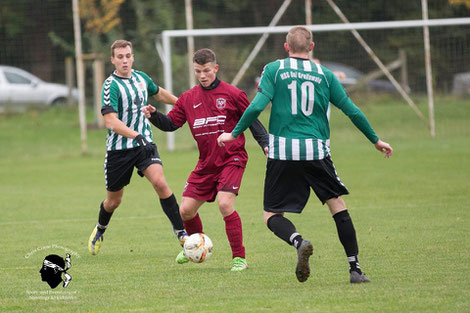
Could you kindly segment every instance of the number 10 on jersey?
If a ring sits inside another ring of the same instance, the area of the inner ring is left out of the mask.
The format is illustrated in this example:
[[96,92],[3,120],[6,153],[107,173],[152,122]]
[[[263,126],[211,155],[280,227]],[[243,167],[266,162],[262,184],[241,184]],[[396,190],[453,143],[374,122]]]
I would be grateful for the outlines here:
[[[301,83],[300,87],[301,93],[301,103],[300,101],[302,113],[306,116],[312,115],[314,104],[314,85],[311,81],[306,81]],[[297,114],[298,101],[297,98],[297,81],[293,80],[287,87],[291,90],[291,102],[292,114],[295,115]]]

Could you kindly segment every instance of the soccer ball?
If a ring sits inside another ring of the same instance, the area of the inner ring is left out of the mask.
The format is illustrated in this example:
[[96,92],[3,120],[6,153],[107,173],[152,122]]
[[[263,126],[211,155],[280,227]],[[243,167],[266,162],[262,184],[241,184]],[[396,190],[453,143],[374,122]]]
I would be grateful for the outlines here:
[[195,233],[190,236],[185,240],[184,247],[184,252],[186,257],[191,261],[197,263],[201,263],[208,259],[211,255],[213,250],[213,244],[210,238],[206,235],[202,233]]

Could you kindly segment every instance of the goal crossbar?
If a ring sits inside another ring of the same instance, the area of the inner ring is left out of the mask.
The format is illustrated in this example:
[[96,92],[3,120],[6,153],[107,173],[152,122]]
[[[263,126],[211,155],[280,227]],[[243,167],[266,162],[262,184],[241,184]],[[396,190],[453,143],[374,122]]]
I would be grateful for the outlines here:
[[[470,24],[470,18],[451,18],[447,19],[412,20],[370,22],[363,22],[346,24],[342,23],[336,23],[309,25],[302,25],[313,32],[332,31],[363,30],[384,29],[421,27],[428,26],[447,26],[466,25]],[[170,37],[204,36],[253,35],[267,33],[287,33],[294,25],[288,26],[279,26],[265,27],[267,26],[253,27],[223,28],[195,29],[191,30],[167,30],[162,32],[163,39],[164,37],[172,38]]]

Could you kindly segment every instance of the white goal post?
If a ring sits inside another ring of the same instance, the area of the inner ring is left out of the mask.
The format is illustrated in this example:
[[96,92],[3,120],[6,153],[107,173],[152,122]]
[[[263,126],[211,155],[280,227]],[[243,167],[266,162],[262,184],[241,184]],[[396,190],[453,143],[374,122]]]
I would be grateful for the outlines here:
[[[220,36],[272,34],[287,33],[294,25],[289,26],[255,27],[223,28],[202,29],[182,30],[171,30],[163,31],[161,35],[163,47],[158,41],[156,45],[163,62],[164,78],[165,89],[173,94],[171,55],[171,38],[186,37],[190,36],[195,37]],[[340,23],[309,25],[303,25],[313,32],[366,30],[383,29],[410,28],[444,26],[470,25],[470,18],[450,18],[448,19],[408,20],[394,21],[350,23],[346,24]],[[174,133],[167,133],[167,146],[168,150],[173,151],[175,147],[174,142]],[[171,109],[171,105],[166,105],[167,112]]]

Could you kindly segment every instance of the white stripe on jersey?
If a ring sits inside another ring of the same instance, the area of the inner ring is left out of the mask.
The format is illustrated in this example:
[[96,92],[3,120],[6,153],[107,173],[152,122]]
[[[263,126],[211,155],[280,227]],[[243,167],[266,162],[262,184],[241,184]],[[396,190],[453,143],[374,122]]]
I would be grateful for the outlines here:
[[[134,99],[141,96],[137,94],[132,87],[131,79],[129,79],[125,81],[126,86],[128,89],[130,93],[131,97],[131,105],[130,109],[131,113],[131,121],[129,126],[128,124],[128,127],[134,130],[136,123],[138,124],[139,122],[137,119],[137,114],[134,102]],[[133,144],[133,140],[129,140],[127,141],[127,145],[128,149],[133,147],[132,142]],[[141,133],[140,129],[135,130],[140,133]],[[133,81],[136,78],[132,78]],[[126,123],[126,121],[123,122]]]
[[303,63],[304,71],[310,72],[312,71],[311,62],[308,60],[304,60]]
[[[151,141],[151,138],[149,138],[148,134],[145,134],[144,131],[147,120],[144,116],[142,112],[136,112],[141,109],[138,107],[134,107],[134,103],[133,105],[133,115],[137,118],[138,115],[139,117],[138,126],[138,130],[137,131],[145,137],[149,141]],[[147,98],[148,92],[144,93],[144,90],[140,88],[136,88],[138,92],[138,98],[143,100],[142,104],[147,103]],[[139,78],[140,82],[139,82],[134,78],[132,78],[136,80],[136,85],[141,85],[145,86],[145,90],[147,90],[147,86],[145,81],[143,77],[137,73],[135,72],[134,72],[137,77]],[[131,85],[130,88],[132,88]]]
[[300,143],[299,139],[292,139],[292,160],[300,160],[299,149],[300,151]]
[[[127,88],[123,86],[119,83],[116,80],[116,84],[117,84],[119,88],[122,101],[123,110],[122,115],[121,121],[127,126],[128,112],[127,108],[129,99],[128,98],[126,91]],[[116,143],[116,147],[121,147],[122,145],[122,141],[123,137],[119,135],[118,139]],[[132,143],[132,140],[127,140],[127,145],[122,147],[123,149],[132,148],[132,146],[129,147],[129,142]]]
[[282,160],[286,160],[286,145],[285,147],[286,142],[286,138],[282,137],[278,137],[279,139],[279,159]]
[[317,141],[318,145],[318,159],[323,159],[324,157],[323,145],[323,141],[321,140],[319,140]]
[[269,135],[269,150],[268,152],[269,158],[274,159],[274,135],[270,134]]
[[[283,60],[278,60],[280,61],[280,65],[276,72],[275,76],[274,77],[274,83],[276,84],[277,79],[279,71],[282,69],[284,69],[284,60],[282,59]],[[265,71],[266,65],[263,69],[263,75],[264,73],[264,69]],[[262,80],[263,76],[262,74],[261,78]],[[261,83],[261,80],[260,81]]]
[[318,73],[322,75],[324,75],[323,71],[320,65],[321,64],[316,63],[315,64],[317,68]]
[[305,140],[306,146],[306,160],[312,160],[314,159],[313,144],[313,139],[307,139]]
[[324,76],[326,82],[329,88],[329,83],[322,69],[320,64],[316,63],[313,63],[316,65],[319,75],[320,73],[323,77]]
[[292,69],[296,69],[294,70],[298,69],[297,63],[297,59],[293,58],[289,58],[290,62],[290,68]]

